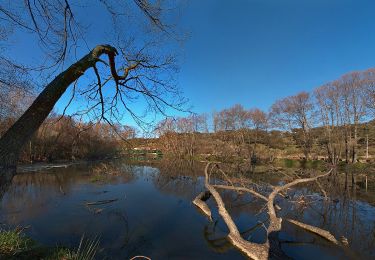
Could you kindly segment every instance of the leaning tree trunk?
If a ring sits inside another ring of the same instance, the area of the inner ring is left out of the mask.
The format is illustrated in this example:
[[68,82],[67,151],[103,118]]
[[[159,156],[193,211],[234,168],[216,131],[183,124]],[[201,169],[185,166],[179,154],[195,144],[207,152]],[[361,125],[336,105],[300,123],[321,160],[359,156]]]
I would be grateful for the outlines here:
[[26,111],[11,127],[0,139],[0,185],[10,182],[16,171],[16,166],[20,152],[24,145],[24,144],[28,142],[49,114],[57,102],[69,86],[71,84],[84,74],[87,69],[94,66],[96,62],[100,61],[99,57],[103,54],[107,54],[109,57],[111,62],[117,53],[116,49],[108,45],[98,45],[88,54],[61,73],[51,82],[50,82]]

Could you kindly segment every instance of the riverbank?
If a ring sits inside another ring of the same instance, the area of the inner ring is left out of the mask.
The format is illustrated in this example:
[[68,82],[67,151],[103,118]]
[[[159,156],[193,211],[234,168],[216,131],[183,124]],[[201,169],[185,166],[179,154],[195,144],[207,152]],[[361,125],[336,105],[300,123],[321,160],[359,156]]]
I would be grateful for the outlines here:
[[33,259],[56,260],[89,260],[94,259],[99,245],[99,240],[88,240],[83,237],[76,249],[58,246],[54,247],[47,247],[38,243],[24,234],[24,228],[18,228],[12,229],[0,229],[0,259]]

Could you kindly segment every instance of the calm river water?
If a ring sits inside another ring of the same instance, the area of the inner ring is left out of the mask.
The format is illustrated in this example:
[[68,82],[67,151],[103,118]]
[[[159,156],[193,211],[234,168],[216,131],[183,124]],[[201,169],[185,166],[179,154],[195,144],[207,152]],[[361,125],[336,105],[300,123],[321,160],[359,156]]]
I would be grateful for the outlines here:
[[[214,223],[210,223],[195,207],[191,202],[203,189],[203,165],[196,163],[165,164],[161,162],[151,166],[137,165],[117,162],[121,165],[122,171],[120,175],[102,179],[95,179],[89,165],[83,164],[68,167],[21,173],[15,177],[11,186],[0,200],[0,224],[9,227],[26,226],[25,233],[43,245],[77,247],[82,236],[90,238],[99,237],[100,241],[98,259],[128,259],[136,255],[143,255],[156,259],[245,259],[243,255],[236,250],[226,241],[225,236],[227,231],[217,212],[213,210]],[[338,180],[329,191],[330,203],[324,203],[322,198],[313,186],[302,186],[292,192],[289,200],[295,203],[279,201],[282,210],[279,214],[327,229],[337,237],[345,236],[350,242],[349,254],[318,237],[285,222],[279,237],[282,249],[287,256],[296,259],[345,259],[349,257],[364,259],[375,259],[375,197],[374,184],[370,183],[367,191],[360,187],[352,189]],[[222,195],[233,218],[246,239],[257,242],[264,242],[265,229],[262,225],[252,228],[258,223],[267,219],[264,209],[264,203],[246,194],[239,195],[225,191]],[[260,183],[267,182],[276,185],[282,181],[284,174],[258,174],[255,178]],[[114,199],[111,203],[87,206],[87,203]],[[301,195],[311,199],[304,203],[300,202]],[[208,203],[211,209],[216,209],[212,199]]]

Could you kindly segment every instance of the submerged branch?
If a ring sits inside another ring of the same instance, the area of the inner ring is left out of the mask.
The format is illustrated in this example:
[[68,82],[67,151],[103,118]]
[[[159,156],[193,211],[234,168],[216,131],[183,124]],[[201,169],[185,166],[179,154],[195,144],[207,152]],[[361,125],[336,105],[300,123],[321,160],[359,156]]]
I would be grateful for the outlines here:
[[212,223],[212,216],[210,208],[208,206],[205,201],[209,199],[211,195],[210,193],[206,191],[207,192],[202,192],[193,200],[193,204],[197,206],[209,219]]
[[111,203],[116,201],[119,199],[109,199],[107,200],[101,200],[93,202],[86,202],[86,205],[90,206],[95,205],[99,205]]
[[[267,197],[249,188],[223,185],[214,185],[210,184],[210,174],[213,169],[209,167],[213,164],[208,162],[205,169],[205,186],[208,191],[200,193],[194,200],[193,203],[212,221],[211,211],[205,201],[206,201],[212,196],[217,205],[219,214],[227,226],[229,231],[227,238],[231,244],[252,259],[267,259],[274,254],[279,256],[283,256],[283,252],[277,242],[277,237],[275,236],[281,229],[282,218],[277,217],[275,207],[279,210],[282,209],[277,205],[275,205],[275,199],[277,195],[298,184],[316,181],[320,178],[328,176],[332,170],[318,176],[307,178],[300,178],[281,186],[272,187],[272,191]],[[267,229],[267,239],[265,243],[259,244],[248,241],[243,238],[236,225],[226,208],[224,201],[219,193],[216,189],[232,190],[238,192],[247,192],[266,202],[270,223]],[[333,243],[340,246],[346,243],[340,243],[329,231],[290,219],[285,220],[296,225],[308,231],[318,235]],[[228,176],[220,169],[221,174],[228,179]]]
[[284,219],[287,221],[295,225],[312,233],[316,234],[337,245],[340,245],[340,243],[330,232],[317,227],[306,224],[292,219]]

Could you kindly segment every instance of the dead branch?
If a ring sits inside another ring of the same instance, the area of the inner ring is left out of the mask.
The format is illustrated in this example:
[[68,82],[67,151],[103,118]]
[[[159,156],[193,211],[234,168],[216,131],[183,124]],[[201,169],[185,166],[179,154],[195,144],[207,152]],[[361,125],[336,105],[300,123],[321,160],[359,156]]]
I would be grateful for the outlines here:
[[110,199],[108,200],[101,200],[93,202],[86,202],[86,204],[87,206],[98,205],[106,204],[114,202],[118,200],[119,199]]
[[231,243],[240,250],[244,253],[250,258],[255,259],[268,259],[268,245],[252,243],[243,239],[236,225],[231,217],[227,211],[224,203],[220,195],[213,186],[209,184],[208,177],[208,170],[211,164],[207,163],[205,170],[205,186],[211,194],[215,200],[217,204],[219,211],[220,216],[222,217],[227,226],[229,230],[228,238]]
[[[268,198],[261,194],[257,192],[252,189],[251,189],[244,187],[227,186],[223,185],[213,185],[215,188],[231,190],[238,191],[246,192],[251,194],[267,202],[268,200]],[[276,205],[276,209],[280,210],[281,209],[280,206]]]
[[270,225],[268,229],[268,234],[272,232],[276,232],[280,230],[281,229],[281,225],[282,219],[276,216],[276,212],[274,206],[274,201],[277,195],[281,192],[298,184],[314,181],[315,181],[319,178],[327,176],[331,173],[332,169],[331,170],[324,174],[309,178],[299,179],[293,181],[282,186],[275,187],[268,197],[267,203],[268,213],[270,217]]
[[318,186],[323,194],[326,202],[328,199],[327,193],[326,192],[321,184],[317,179],[316,181],[315,181]]
[[268,198],[257,192],[252,189],[251,189],[244,187],[229,186],[223,185],[213,185],[215,188],[231,190],[237,191],[246,192],[250,193],[255,196],[262,199],[262,200],[267,201],[268,199]]
[[207,192],[202,192],[193,200],[193,204],[197,206],[209,219],[211,221],[212,221],[212,217],[210,208],[208,206],[205,201],[206,201],[210,198],[211,194],[210,193],[206,191]]
[[[279,254],[281,252],[271,252],[271,249],[276,251],[279,249],[275,248],[274,249],[275,235],[281,230],[282,218],[277,217],[275,208],[280,209],[278,205],[275,206],[275,198],[282,192],[298,184],[316,181],[320,178],[328,176],[332,170],[331,170],[324,174],[308,178],[300,178],[281,186],[272,187],[272,191],[267,197],[249,188],[223,185],[214,185],[210,184],[210,174],[213,169],[209,167],[213,164],[208,162],[205,169],[205,186],[208,191],[200,193],[194,200],[193,203],[212,221],[211,211],[205,201],[207,201],[212,195],[217,205],[219,214],[222,218],[229,229],[229,233],[227,237],[230,243],[245,254],[252,259],[268,259],[271,253]],[[226,208],[221,196],[216,189],[222,189],[231,190],[239,192],[247,192],[267,202],[266,206],[267,206],[270,224],[267,229],[267,239],[265,243],[261,244],[253,243],[242,238],[241,234]],[[330,232],[317,227],[302,223],[296,220],[286,219],[287,221],[296,225],[306,230],[322,237],[336,245],[340,246],[344,244],[338,241]],[[221,171],[220,172],[227,179],[228,179],[227,175]]]
[[339,245],[341,244],[330,232],[317,227],[306,224],[292,219],[284,219],[287,221],[293,224],[310,232],[316,234],[337,245]]

